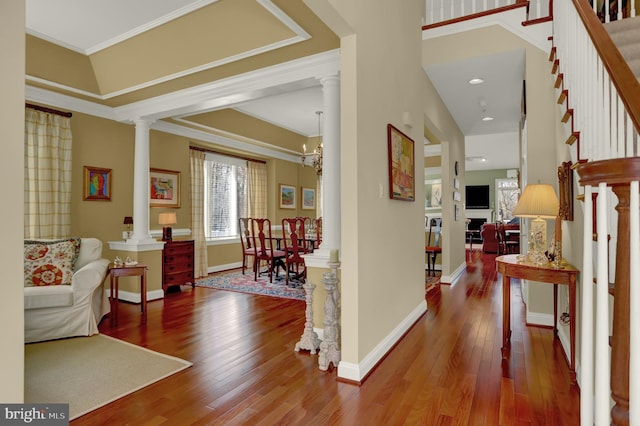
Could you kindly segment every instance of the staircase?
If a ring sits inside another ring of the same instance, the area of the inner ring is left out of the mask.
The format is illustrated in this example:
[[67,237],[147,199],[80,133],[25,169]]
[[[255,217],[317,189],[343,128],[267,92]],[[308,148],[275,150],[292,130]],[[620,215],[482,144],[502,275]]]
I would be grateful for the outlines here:
[[[626,18],[602,24],[587,0],[573,0],[555,4],[553,46],[550,57],[559,95],[558,103],[563,105],[562,121],[570,128],[567,143],[574,147],[583,198],[583,269],[581,273],[581,425],[640,425],[640,312],[636,307],[640,304],[640,266],[637,261],[640,256],[640,158],[638,134],[640,125],[640,18]],[[610,314],[610,282],[614,284],[613,310]]]
[[632,18],[624,19],[604,24],[604,26],[616,46],[629,66],[636,78],[640,79],[640,17],[634,17]]

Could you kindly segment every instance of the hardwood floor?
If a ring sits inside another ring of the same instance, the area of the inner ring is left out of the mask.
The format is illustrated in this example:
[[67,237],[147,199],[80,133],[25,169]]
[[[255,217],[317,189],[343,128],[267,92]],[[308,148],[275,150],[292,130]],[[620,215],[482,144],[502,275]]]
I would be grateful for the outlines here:
[[184,287],[181,293],[170,294],[163,300],[150,302],[146,327],[140,325],[139,306],[121,303],[119,326],[111,327],[108,318],[101,323],[100,332],[161,352],[194,362],[192,367],[75,420],[71,425],[191,425],[226,424],[381,425],[579,425],[579,394],[577,388],[570,386],[568,367],[559,342],[553,340],[552,329],[525,326],[519,290],[514,284],[512,291],[514,313],[511,358],[503,363],[501,357],[501,280],[496,280],[494,257],[477,255],[464,276],[452,286],[443,285],[427,295],[429,309],[360,387],[336,381],[336,371],[320,372],[317,367],[317,355],[292,351],[303,330],[304,302],[201,288]]

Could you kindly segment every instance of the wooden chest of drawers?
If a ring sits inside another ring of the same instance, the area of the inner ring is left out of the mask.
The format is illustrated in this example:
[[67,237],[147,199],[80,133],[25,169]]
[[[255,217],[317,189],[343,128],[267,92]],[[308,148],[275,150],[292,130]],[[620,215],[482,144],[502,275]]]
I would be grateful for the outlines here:
[[185,241],[176,241],[166,242],[163,251],[162,274],[162,287],[165,293],[168,287],[191,283],[192,287],[195,287],[194,272],[194,243],[192,239]]

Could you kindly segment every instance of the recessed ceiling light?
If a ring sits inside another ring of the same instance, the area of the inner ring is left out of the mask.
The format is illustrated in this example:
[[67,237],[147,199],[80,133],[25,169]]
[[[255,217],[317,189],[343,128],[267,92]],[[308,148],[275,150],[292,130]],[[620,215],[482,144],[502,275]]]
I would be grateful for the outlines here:
[[493,121],[495,119],[492,117],[488,116],[484,116],[482,119],[482,121],[486,121],[485,122],[489,121]]
[[473,79],[469,80],[469,84],[473,85],[480,84],[484,83],[484,79],[480,78],[471,78]]

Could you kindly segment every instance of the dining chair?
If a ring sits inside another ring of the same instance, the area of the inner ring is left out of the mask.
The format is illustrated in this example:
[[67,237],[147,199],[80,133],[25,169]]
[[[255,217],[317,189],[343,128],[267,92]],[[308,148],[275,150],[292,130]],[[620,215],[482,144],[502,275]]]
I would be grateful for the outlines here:
[[307,230],[311,228],[311,217],[296,217],[301,220],[298,225],[299,229],[298,233],[299,239],[303,239],[301,246],[305,253],[309,253],[313,251],[313,247],[308,244],[307,237]]
[[496,223],[496,238],[498,242],[498,255],[506,254],[519,253],[519,241],[511,240],[507,237],[505,227],[503,223]]
[[251,232],[255,256],[254,267],[254,280],[257,281],[262,261],[267,261],[267,271],[269,274],[269,282],[273,283],[273,275],[274,269],[277,279],[279,267],[286,256],[286,252],[282,250],[274,250],[271,226],[271,221],[266,218],[253,218],[251,221]]
[[427,241],[427,245],[425,248],[425,252],[427,255],[427,270],[430,275],[435,276],[435,263],[437,255],[442,253],[442,249],[440,245],[440,239],[442,220],[441,218],[431,218],[429,221],[429,228]]
[[314,248],[318,249],[322,241],[322,217],[319,217],[315,219],[315,226],[316,240],[314,243]]
[[255,250],[253,244],[249,227],[250,222],[252,218],[242,217],[238,218],[239,224],[239,228],[238,228],[240,237],[242,252],[242,272],[244,276],[246,268],[248,258],[253,258],[253,264],[255,267]]
[[282,219],[282,228],[285,251],[287,255],[284,262],[286,271],[285,276],[285,282],[288,286],[291,271],[294,273],[292,278],[297,279],[304,283],[306,279],[306,267],[304,258],[300,255],[305,253],[305,245],[306,245],[304,233],[299,235],[300,230],[304,228],[304,218],[286,218]]

